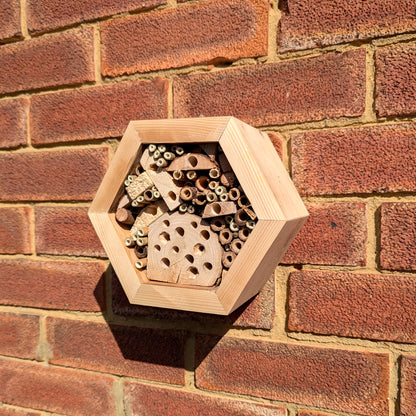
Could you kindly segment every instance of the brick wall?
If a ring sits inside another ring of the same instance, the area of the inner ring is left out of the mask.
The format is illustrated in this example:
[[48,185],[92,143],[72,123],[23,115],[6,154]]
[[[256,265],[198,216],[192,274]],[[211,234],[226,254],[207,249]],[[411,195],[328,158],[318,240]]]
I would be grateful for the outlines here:
[[[413,0],[384,1],[240,0],[92,0],[77,2],[55,0],[0,0],[0,416],[66,415],[71,416],[146,415],[416,416],[416,161],[416,12]],[[227,318],[129,305],[87,217],[88,208],[129,119],[234,115],[268,132],[312,215],[260,295]]]

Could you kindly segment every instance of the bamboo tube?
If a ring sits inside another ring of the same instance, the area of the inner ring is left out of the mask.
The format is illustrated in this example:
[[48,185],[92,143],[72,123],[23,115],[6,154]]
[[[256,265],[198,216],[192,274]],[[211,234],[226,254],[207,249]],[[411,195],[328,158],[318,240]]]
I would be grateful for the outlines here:
[[228,226],[233,220],[233,216],[229,215],[225,216],[225,221]]
[[231,188],[228,195],[230,200],[235,201],[239,199],[241,194],[238,188]]
[[224,193],[220,195],[219,198],[221,202],[225,202],[229,200],[229,197],[227,193]]
[[230,251],[229,252],[225,252],[222,257],[222,263],[225,268],[229,269],[231,266],[236,256],[234,252]]
[[215,193],[218,195],[220,195],[226,193],[226,188],[223,186],[217,186],[215,189]]
[[131,211],[124,208],[119,208],[116,212],[115,216],[116,220],[120,223],[129,225],[133,224],[135,220],[133,215]]
[[215,232],[220,232],[221,230],[225,229],[226,226],[225,221],[224,219],[220,217],[217,217],[213,219],[210,224],[211,229]]
[[238,206],[242,208],[248,207],[250,205],[250,201],[248,199],[245,195],[241,195],[237,202]]
[[212,203],[212,202],[216,202],[218,200],[218,196],[213,192],[209,192],[206,194],[206,198],[207,202]]
[[209,173],[209,177],[213,179],[216,179],[220,177],[221,173],[219,169],[217,168],[214,168],[210,169]]
[[159,158],[156,163],[157,166],[160,167],[166,167],[168,164],[167,160],[163,158]]
[[197,193],[197,188],[195,187],[187,186],[183,186],[180,192],[180,198],[185,201],[190,201],[194,199]]
[[183,203],[185,204],[181,204],[179,207],[179,211],[183,213],[187,212],[187,206],[188,208],[187,204]]
[[162,156],[160,151],[159,150],[155,150],[153,153],[153,157],[156,161],[157,160]]
[[147,265],[147,258],[143,258],[135,262],[135,267],[140,270],[141,269],[145,268]]
[[238,232],[239,230],[239,226],[233,221],[231,222],[230,222],[229,226],[230,230],[234,232]]
[[165,151],[167,150],[165,145],[161,144],[162,145],[158,145],[157,148],[161,153],[167,152]]
[[185,175],[181,170],[178,170],[173,172],[173,178],[178,181],[182,181],[186,180],[186,176]]
[[136,242],[138,246],[144,246],[148,244],[148,238],[146,237],[141,237],[137,239]]
[[221,230],[219,234],[219,241],[221,245],[229,244],[232,240],[233,239],[233,235],[229,228],[225,228]]
[[247,220],[246,226],[247,228],[252,230],[253,228],[254,230],[255,225],[255,221],[253,220],[249,220],[248,222]]
[[131,247],[135,245],[135,243],[133,239],[129,237],[127,237],[124,241],[124,242],[127,247]]
[[218,181],[210,181],[208,185],[209,189],[214,190],[218,187],[219,183]]
[[197,177],[197,173],[195,171],[191,170],[192,171],[188,171],[186,174],[187,179],[192,180],[192,181],[196,179]]
[[152,202],[156,200],[155,192],[154,192],[151,190],[146,190],[143,195],[144,196],[144,200],[148,202]]
[[173,160],[175,158],[175,154],[171,152],[165,152],[163,155],[164,159],[165,159],[169,161]]
[[176,151],[175,151],[178,156],[180,156],[184,154],[184,149],[182,147],[178,146],[176,149]]
[[201,192],[197,193],[197,194],[192,201],[194,205],[202,206],[206,204],[207,203],[206,194]]
[[244,209],[238,209],[234,217],[234,219],[235,223],[239,226],[244,226],[249,219],[250,219]]
[[137,232],[138,236],[140,237],[144,237],[148,235],[148,227],[146,226],[143,227],[138,229]]
[[187,212],[190,214],[194,214],[195,212],[195,207],[193,205],[189,205],[187,209]]
[[148,148],[150,152],[155,152],[157,148],[158,147],[154,144],[149,144]]
[[239,239],[235,239],[231,242],[230,247],[231,251],[237,254],[240,252],[242,248],[244,243]]
[[130,182],[127,178],[124,182],[124,184],[126,187],[130,185],[131,184],[131,180]]

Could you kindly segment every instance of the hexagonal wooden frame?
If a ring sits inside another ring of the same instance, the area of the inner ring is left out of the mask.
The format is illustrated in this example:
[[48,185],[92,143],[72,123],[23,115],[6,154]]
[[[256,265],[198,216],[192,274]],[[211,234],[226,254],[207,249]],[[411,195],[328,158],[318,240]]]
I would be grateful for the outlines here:
[[[212,117],[210,118],[155,120],[147,121],[131,121],[121,141],[118,149],[100,186],[89,210],[89,216],[131,304],[135,304],[225,315],[229,314],[261,290],[308,216],[305,206],[267,135],[233,117]],[[124,238],[129,235],[129,230],[123,230],[115,220],[115,207],[123,191],[125,178],[141,156],[142,144],[157,143],[193,143],[219,142],[243,189],[258,216],[257,224],[219,286],[208,288],[168,284],[148,280],[145,272],[138,271],[133,264],[136,260],[133,250],[124,246]]]

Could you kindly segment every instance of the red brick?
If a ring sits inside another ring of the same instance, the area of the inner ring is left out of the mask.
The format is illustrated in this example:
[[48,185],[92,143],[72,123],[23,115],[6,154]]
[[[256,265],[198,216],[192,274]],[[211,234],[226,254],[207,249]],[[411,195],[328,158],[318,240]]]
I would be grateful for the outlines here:
[[205,74],[200,74],[178,77],[174,83],[174,107],[175,117],[188,117],[233,115],[255,126],[294,123],[346,116],[358,116],[363,113],[365,106],[365,51],[360,49],[340,54],[327,54],[323,56],[277,63],[242,67]]
[[37,412],[28,411],[21,409],[17,409],[8,407],[4,407],[0,404],[0,416],[41,416],[41,414]]
[[310,132],[292,135],[292,171],[295,184],[299,192],[303,195],[316,195],[384,192],[414,191],[416,184],[416,129],[414,125],[396,125]]
[[105,416],[115,415],[114,399],[112,392],[113,379],[103,375],[97,375],[80,371],[45,366],[38,364],[0,359],[0,400],[5,403],[74,416],[96,415]]
[[293,264],[305,263],[312,264],[359,266],[366,265],[366,241],[367,235],[366,208],[364,203],[354,202],[350,203],[331,203],[319,204],[315,203],[305,204],[310,216],[280,263]]
[[276,150],[279,155],[280,158],[283,159],[283,141],[282,137],[275,133],[268,133],[268,135]]
[[172,320],[190,320],[199,323],[210,323],[218,325],[231,325],[239,327],[252,327],[262,329],[271,329],[273,326],[273,321],[275,314],[275,288],[274,277],[270,278],[258,295],[243,305],[234,312],[228,316],[222,316],[181,311],[161,308],[141,306],[130,304],[119,282],[117,277],[113,274],[112,287],[112,304],[113,312],[118,315],[127,316]]
[[416,113],[416,42],[411,44],[395,45],[387,47],[381,48],[376,52],[376,91],[375,106],[378,117],[410,115]]
[[263,0],[215,0],[169,10],[108,21],[101,24],[102,42],[102,61],[101,66],[103,75],[110,76],[178,67],[206,63],[227,62],[242,58],[267,55],[268,3]]
[[104,307],[104,281],[105,263],[101,262],[42,261],[24,260],[1,260],[0,265],[0,304],[34,307],[49,309],[56,309],[90,311],[101,311]]
[[389,377],[389,354],[351,351],[337,349],[319,348],[274,342],[258,341],[236,338],[225,338],[210,336],[197,336],[196,347],[196,383],[199,388],[251,395],[276,400],[290,402],[371,416],[388,416]]
[[131,414],[145,416],[165,415],[174,416],[193,416],[197,415],[212,416],[285,416],[287,411],[280,406],[264,405],[236,399],[232,399],[221,397],[216,397],[161,387],[146,385],[140,383],[130,382],[126,382],[125,399],[127,410],[128,408]]
[[29,33],[38,33],[57,28],[87,21],[120,13],[131,11],[137,11],[154,7],[164,4],[166,4],[166,0],[98,0],[88,0],[80,2],[73,2],[69,3],[64,1],[48,0],[28,0],[27,5],[27,14]]
[[2,207],[0,210],[0,253],[13,254],[19,253],[28,254],[31,252],[30,241],[30,227],[29,223],[30,207]]
[[36,253],[51,254],[76,255],[105,257],[106,254],[96,234],[88,217],[88,208],[78,207],[35,207],[35,214]]
[[34,359],[37,357],[36,353],[36,349],[38,345],[39,337],[39,319],[37,316],[25,315],[20,315],[8,313],[0,313],[0,337],[1,341],[0,346],[0,354],[5,355],[9,355],[17,357]]
[[83,83],[89,81],[94,81],[93,34],[93,28],[83,29],[48,35],[41,38],[30,39],[22,42],[2,46],[0,50],[0,94],[44,88]]
[[306,410],[301,410],[298,412],[298,416],[335,416],[337,415],[325,413],[312,411]]
[[168,80],[157,79],[152,82],[145,81],[129,82],[97,87],[48,94],[33,97],[31,108],[31,130],[32,144],[37,145],[51,143],[108,138],[122,136],[130,120],[168,118]]
[[416,356],[402,356],[400,364],[400,416],[416,416],[416,397],[415,393],[416,389]]
[[359,39],[367,39],[409,32],[416,30],[416,14],[413,0],[400,0],[393,2],[387,2],[383,0],[375,0],[371,2],[335,0],[328,2],[316,2],[312,0],[283,0],[281,4],[282,16],[279,22],[278,42],[280,51],[299,50],[355,41]]
[[0,19],[1,23],[0,30],[0,39],[17,38],[22,37],[22,33],[20,23],[20,0],[0,0]]
[[14,99],[0,102],[0,148],[12,148],[27,144],[27,130],[26,126],[27,122],[26,110],[28,106],[28,101],[25,99]]
[[77,149],[61,151],[52,151],[5,154],[0,155],[0,201],[15,201],[72,200],[89,200],[93,198],[97,189],[108,166],[108,148],[103,148],[93,149]]
[[416,203],[383,203],[381,207],[381,235],[380,264],[383,269],[398,270],[416,270]]
[[327,335],[336,335],[397,342],[416,343],[416,282],[412,276],[398,275],[355,274],[351,273],[316,271],[293,272],[290,277],[288,329],[292,331],[317,333]]
[[47,319],[48,341],[53,351],[53,356],[49,362],[61,365],[112,373],[174,384],[185,384],[184,354],[184,332],[176,331],[141,328],[91,322],[49,318]]

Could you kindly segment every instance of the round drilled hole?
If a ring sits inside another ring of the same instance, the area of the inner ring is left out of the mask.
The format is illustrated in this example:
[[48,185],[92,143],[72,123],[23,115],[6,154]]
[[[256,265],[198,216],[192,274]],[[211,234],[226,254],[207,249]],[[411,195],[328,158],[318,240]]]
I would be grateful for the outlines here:
[[194,156],[190,156],[188,159],[188,161],[192,167],[196,167],[198,163],[198,161],[196,157]]
[[203,266],[204,268],[205,269],[209,271],[212,270],[213,266],[212,263],[206,262],[206,264],[205,262]]
[[164,226],[169,227],[170,226],[170,222],[168,220],[164,220],[163,223]]
[[174,246],[173,245],[172,250],[174,253],[178,253],[179,251],[179,247],[178,246]]
[[159,239],[163,244],[167,244],[168,241],[170,241],[170,237],[169,233],[165,232],[164,232],[159,235]]
[[151,206],[146,207],[146,213],[147,213],[151,215],[156,215],[157,213],[157,207],[153,205],[149,205]]
[[160,251],[161,250],[161,246],[159,245],[154,245],[154,249],[157,251]]
[[248,237],[250,233],[249,229],[243,229],[242,232],[245,237]]
[[185,258],[188,262],[192,264],[193,262],[194,264],[194,257],[192,255],[188,254],[185,256]]
[[193,279],[194,279],[198,276],[199,272],[197,268],[195,267],[190,267],[188,270],[188,278]]
[[167,258],[162,258],[161,260],[162,264],[166,267],[169,267],[170,265],[170,260]]
[[232,262],[233,260],[233,256],[231,255],[227,255],[226,257],[227,261]]
[[182,227],[178,227],[177,226],[176,231],[180,236],[183,236],[184,234],[184,229]]
[[230,237],[230,233],[228,231],[224,231],[222,235],[223,235],[223,236],[227,241]]
[[171,200],[175,201],[177,199],[177,195],[172,191],[170,191],[168,192],[168,196]]
[[191,224],[192,227],[196,229],[198,226],[198,224],[194,221],[192,221]]
[[197,255],[202,255],[205,251],[205,246],[201,244],[196,244],[194,247],[194,254]]
[[221,210],[221,205],[217,203],[214,203],[212,206],[213,212],[216,214],[220,214]]
[[243,245],[239,242],[235,242],[237,243],[235,245],[238,250],[241,250],[242,246]]
[[210,233],[206,230],[202,230],[200,234],[201,238],[205,239],[203,240],[208,240],[210,237]]

